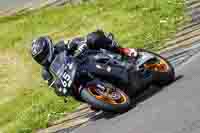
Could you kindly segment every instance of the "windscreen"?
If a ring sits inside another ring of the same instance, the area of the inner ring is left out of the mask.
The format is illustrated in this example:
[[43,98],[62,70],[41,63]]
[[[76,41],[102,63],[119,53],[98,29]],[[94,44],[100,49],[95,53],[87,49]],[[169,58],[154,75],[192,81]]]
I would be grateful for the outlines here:
[[55,57],[55,58],[51,64],[50,69],[51,71],[54,75],[55,76],[58,78],[62,77],[61,76],[64,72],[65,61],[66,59],[65,60],[66,57],[64,52],[61,53]]

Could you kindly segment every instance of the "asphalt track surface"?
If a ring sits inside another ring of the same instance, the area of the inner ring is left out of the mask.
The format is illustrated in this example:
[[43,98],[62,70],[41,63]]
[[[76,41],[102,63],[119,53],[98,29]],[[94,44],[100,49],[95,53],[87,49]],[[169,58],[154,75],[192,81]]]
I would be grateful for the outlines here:
[[150,97],[148,96],[140,101],[136,107],[129,111],[123,114],[114,115],[110,114],[101,114],[92,119],[87,125],[74,130],[73,133],[199,133],[200,131],[200,77],[199,79],[200,71],[200,55],[199,51],[200,45],[197,44],[187,49],[181,49],[175,53],[172,53],[171,58],[168,54],[170,60],[176,68],[177,81],[164,88],[157,88],[156,94],[150,94]]
[[21,8],[26,6],[27,5],[31,5],[29,4],[33,5],[41,3],[41,2],[45,0],[0,0],[0,11],[4,11],[13,9],[17,8]]

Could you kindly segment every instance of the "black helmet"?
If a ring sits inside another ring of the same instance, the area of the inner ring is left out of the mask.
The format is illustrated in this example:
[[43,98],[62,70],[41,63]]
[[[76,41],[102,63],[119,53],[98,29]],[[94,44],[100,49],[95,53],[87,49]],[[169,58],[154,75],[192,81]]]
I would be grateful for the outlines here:
[[45,66],[49,65],[52,59],[54,49],[53,46],[52,39],[51,41],[50,37],[39,37],[39,38],[35,40],[34,39],[32,43],[31,54],[34,60],[41,65]]

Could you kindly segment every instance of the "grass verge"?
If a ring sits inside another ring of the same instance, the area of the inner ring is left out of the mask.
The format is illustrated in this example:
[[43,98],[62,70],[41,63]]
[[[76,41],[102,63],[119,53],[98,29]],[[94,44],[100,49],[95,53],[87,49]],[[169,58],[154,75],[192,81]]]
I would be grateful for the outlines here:
[[28,52],[29,45],[32,39],[42,35],[50,35],[55,40],[66,38],[70,38],[77,35],[84,35],[98,28],[103,28],[104,30],[113,32],[119,40],[119,43],[125,47],[144,47],[153,49],[157,49],[165,43],[165,39],[171,36],[175,33],[177,25],[183,21],[184,17],[183,13],[184,7],[183,0],[131,0],[115,0],[111,1],[103,0],[96,0],[96,2],[90,3],[86,2],[80,5],[67,5],[57,8],[45,8],[30,12],[20,13],[14,16],[0,18],[0,70],[0,87],[2,91],[0,99],[0,131],[5,132],[33,132],[37,129],[47,127],[48,121],[61,116],[63,112],[69,112],[75,109],[80,104],[72,100],[66,105],[62,99],[54,95],[53,92],[48,89],[46,84],[42,81],[41,82],[39,67],[35,62],[33,62]]

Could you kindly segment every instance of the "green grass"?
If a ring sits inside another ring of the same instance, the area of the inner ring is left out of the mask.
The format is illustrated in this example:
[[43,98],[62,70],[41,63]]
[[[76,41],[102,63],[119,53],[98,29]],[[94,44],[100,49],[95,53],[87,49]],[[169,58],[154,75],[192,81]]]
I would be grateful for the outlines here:
[[47,127],[48,121],[54,119],[62,115],[63,112],[68,112],[73,110],[80,104],[72,100],[67,104],[64,104],[62,98],[57,97],[53,92],[49,90],[46,84],[41,80],[40,73],[40,66],[35,63],[31,58],[29,54],[29,48],[32,39],[42,35],[50,35],[55,41],[64,38],[71,38],[77,35],[84,35],[98,28],[102,28],[106,31],[113,32],[120,43],[125,47],[144,47],[155,50],[162,46],[165,42],[165,39],[171,37],[175,32],[178,24],[182,23],[184,18],[183,11],[184,9],[183,0],[109,0],[97,0],[93,3],[88,3],[86,2],[78,6],[67,5],[57,8],[45,8],[30,12],[19,13],[14,16],[0,18],[0,70],[0,86],[1,90],[0,99],[0,131],[9,133],[14,132],[29,132],[34,131],[39,128]]

